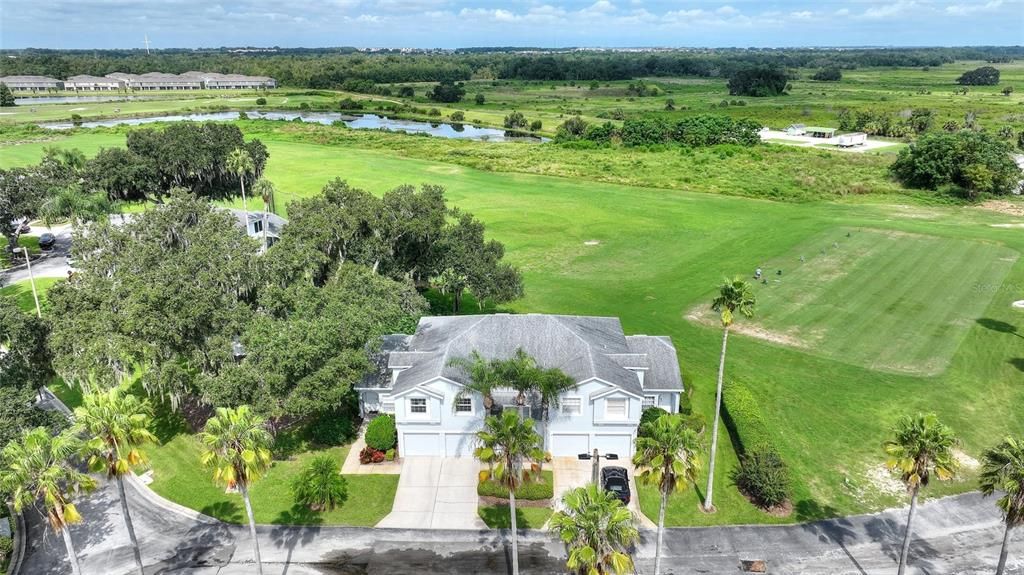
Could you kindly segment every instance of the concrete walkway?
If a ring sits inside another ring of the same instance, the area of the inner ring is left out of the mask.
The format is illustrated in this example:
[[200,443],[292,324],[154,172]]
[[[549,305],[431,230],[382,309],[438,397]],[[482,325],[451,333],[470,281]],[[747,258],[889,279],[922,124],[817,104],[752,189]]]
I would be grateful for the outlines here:
[[478,498],[477,491],[479,464],[474,458],[450,458],[417,456],[404,458],[399,483],[391,513],[378,523],[377,527],[411,529],[462,529],[477,530],[487,528],[477,513]]
[[359,461],[359,454],[366,446],[364,437],[365,429],[365,424],[361,429],[357,438],[351,446],[341,469],[342,475],[375,474],[400,474],[402,465],[400,461],[383,462],[376,464],[361,464]]

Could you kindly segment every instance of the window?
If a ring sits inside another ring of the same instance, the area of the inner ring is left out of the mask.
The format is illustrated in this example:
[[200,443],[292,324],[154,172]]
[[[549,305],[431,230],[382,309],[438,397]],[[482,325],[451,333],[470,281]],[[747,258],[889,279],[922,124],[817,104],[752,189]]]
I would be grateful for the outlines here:
[[644,396],[642,405],[644,409],[655,407],[657,404],[657,396],[651,395]]
[[263,230],[263,224],[262,220],[257,220],[253,222],[253,232],[258,234],[262,232]]
[[426,398],[410,398],[409,409],[410,414],[427,414],[427,402]]
[[607,419],[626,419],[628,415],[628,399],[624,398],[606,398],[605,415]]
[[457,398],[455,405],[455,413],[464,413],[469,414],[473,413],[472,399],[468,397],[463,398]]
[[566,397],[561,402],[561,414],[572,416],[582,414],[582,405],[581,398],[577,397]]

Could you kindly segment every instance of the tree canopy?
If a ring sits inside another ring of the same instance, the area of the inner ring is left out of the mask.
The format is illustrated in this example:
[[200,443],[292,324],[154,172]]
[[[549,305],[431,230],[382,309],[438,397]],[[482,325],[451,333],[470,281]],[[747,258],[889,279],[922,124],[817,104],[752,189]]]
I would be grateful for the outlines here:
[[785,69],[768,65],[757,65],[737,69],[729,76],[728,87],[730,95],[757,97],[777,96],[785,93],[789,77]]
[[901,150],[896,160],[890,167],[891,173],[905,185],[932,190],[951,185],[957,187],[962,194],[971,197],[986,193],[1001,195],[1011,193],[1019,184],[1020,172],[1012,158],[1009,145],[997,138],[981,132],[963,130],[953,133],[938,132],[925,134],[912,144]]
[[999,70],[991,66],[984,66],[965,72],[957,79],[957,83],[961,85],[979,86],[994,85],[999,84],[1000,74]]

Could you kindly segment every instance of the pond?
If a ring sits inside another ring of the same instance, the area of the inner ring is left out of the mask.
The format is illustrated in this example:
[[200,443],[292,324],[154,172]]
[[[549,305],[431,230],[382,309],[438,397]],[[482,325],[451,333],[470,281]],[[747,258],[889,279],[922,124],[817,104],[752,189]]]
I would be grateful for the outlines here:
[[[459,124],[396,119],[374,114],[347,115],[335,112],[304,112],[250,111],[245,114],[251,119],[258,119],[288,121],[298,121],[328,125],[340,122],[353,129],[372,129],[398,131],[409,133],[423,133],[442,138],[467,139],[496,142],[509,141],[548,141],[548,139],[517,132],[510,132],[499,129],[475,126],[468,124]],[[41,127],[49,129],[70,129],[74,127],[92,128],[125,125],[134,126],[152,123],[186,121],[231,121],[239,118],[239,112],[212,112],[180,115],[167,115],[139,118],[121,118],[91,121],[51,123],[40,124]]]
[[61,104],[120,101],[135,100],[154,99],[138,96],[114,95],[105,95],[101,96],[62,96],[38,97],[16,98],[14,103],[18,106],[30,106],[46,104]]

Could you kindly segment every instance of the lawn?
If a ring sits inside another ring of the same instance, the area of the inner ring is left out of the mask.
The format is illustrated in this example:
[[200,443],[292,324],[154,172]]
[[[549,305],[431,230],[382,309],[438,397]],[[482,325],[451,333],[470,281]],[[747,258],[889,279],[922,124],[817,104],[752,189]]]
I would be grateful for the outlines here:
[[[552,514],[552,510],[548,507],[525,507],[517,506],[516,513],[517,529],[540,529],[548,520]],[[511,529],[509,505],[493,505],[491,506],[483,506],[478,509],[478,513],[488,527],[495,529]]]
[[[27,248],[32,256],[40,253],[39,240],[38,236],[27,236],[23,235],[18,237],[18,245],[23,248]],[[0,247],[0,270],[11,267],[12,263],[10,259],[10,255],[6,249],[7,244],[5,239],[2,249]],[[13,254],[15,265],[24,265],[24,254]]]
[[[668,525],[788,522],[870,511],[906,501],[877,478],[884,459],[880,445],[899,415],[920,410],[936,411],[962,438],[964,452],[973,457],[1007,433],[1024,434],[1024,355],[1018,333],[1024,320],[1009,304],[1023,297],[1024,267],[1016,257],[1024,246],[1019,230],[992,226],[1021,219],[972,207],[933,205],[909,196],[850,195],[839,202],[784,203],[724,195],[742,194],[805,199],[842,196],[836,190],[866,183],[867,190],[896,191],[884,177],[885,157],[775,146],[726,154],[718,150],[683,152],[574,151],[556,147],[483,145],[289,125],[257,132],[271,152],[267,174],[287,199],[313,195],[335,175],[378,194],[405,182],[443,184],[452,203],[477,215],[524,273],[526,297],[508,306],[512,311],[618,316],[627,333],[669,334],[677,346],[684,381],[694,392],[694,408],[711,419],[721,329],[688,318],[724,278],[782,266],[786,283],[768,285],[757,317],[770,330],[824,330],[816,348],[804,348],[740,334],[730,339],[726,377],[743,380],[760,400],[762,412],[794,477],[794,513],[785,519],[769,516],[754,507],[730,485],[729,472],[737,463],[730,441],[720,442],[716,494],[717,515],[698,512],[699,488],[670,498]],[[158,487],[200,508],[222,506],[227,517],[237,512],[237,499],[221,493],[195,465],[195,447],[180,437],[154,454]],[[828,279],[826,262],[813,259],[830,240],[847,244],[845,279]],[[975,471],[967,467],[962,481],[932,483],[929,496],[972,490]],[[640,503],[647,516],[657,517],[658,496],[654,488],[640,487]],[[885,357],[878,370],[869,354],[889,350],[883,341],[904,348],[908,358]],[[286,494],[280,503],[266,503],[261,520],[271,521],[289,510]],[[793,306],[791,300],[805,295],[824,306]],[[69,137],[64,144],[96,143],[89,134]],[[794,262],[807,252],[808,274],[801,276]],[[573,175],[567,179],[524,173]],[[923,329],[928,343],[916,340]],[[281,481],[266,482],[282,491]]]
[[[18,306],[23,310],[27,312],[35,312],[35,304],[30,280],[25,281],[17,282],[0,288],[0,297],[10,297],[15,299]],[[65,280],[62,278],[37,278],[35,282],[41,310],[45,313],[48,310],[49,304],[47,297],[47,293],[50,288],[57,283]]]

